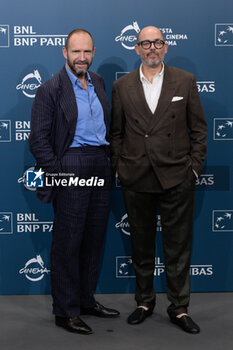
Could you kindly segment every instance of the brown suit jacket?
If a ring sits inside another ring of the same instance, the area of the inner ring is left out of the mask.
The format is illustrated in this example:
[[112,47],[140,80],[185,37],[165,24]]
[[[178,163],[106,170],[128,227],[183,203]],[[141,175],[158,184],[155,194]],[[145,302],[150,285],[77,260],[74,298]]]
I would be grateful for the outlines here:
[[[156,174],[163,189],[168,189],[182,182],[191,166],[199,176],[205,160],[206,148],[207,125],[197,89],[194,75],[186,71],[165,65],[164,78],[160,97],[154,115],[150,110],[147,104],[140,78],[138,69],[116,80],[113,85],[112,100],[112,121],[110,137],[113,167],[117,171],[122,184],[135,190],[142,191],[147,185],[148,173]],[[174,96],[183,97],[182,100],[171,102]]]

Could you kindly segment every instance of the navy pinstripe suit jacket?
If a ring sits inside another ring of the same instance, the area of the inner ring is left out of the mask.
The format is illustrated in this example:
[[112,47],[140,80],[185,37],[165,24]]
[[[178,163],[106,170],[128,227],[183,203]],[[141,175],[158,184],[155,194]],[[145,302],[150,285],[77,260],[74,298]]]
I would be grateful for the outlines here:
[[[31,131],[29,139],[29,147],[37,162],[37,168],[42,168],[45,172],[56,173],[62,172],[61,163],[60,161],[64,153],[69,147],[73,140],[77,121],[78,109],[72,85],[64,66],[59,72],[46,82],[39,87],[32,107],[31,122]],[[105,91],[104,79],[96,73],[89,71],[96,93],[102,105],[104,113],[104,119],[106,127],[106,137],[108,141],[110,113],[110,106]],[[37,188],[37,196],[40,201],[47,203],[51,201],[53,196],[53,190],[46,188]]]

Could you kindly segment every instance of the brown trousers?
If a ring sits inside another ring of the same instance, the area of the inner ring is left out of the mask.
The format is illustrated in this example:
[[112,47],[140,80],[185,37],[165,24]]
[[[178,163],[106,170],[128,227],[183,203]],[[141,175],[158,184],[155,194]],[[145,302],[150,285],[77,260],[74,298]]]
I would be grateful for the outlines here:
[[136,287],[135,298],[138,305],[144,305],[153,308],[155,304],[156,297],[153,285],[155,264],[155,246],[156,224],[156,209],[159,208],[161,219],[163,244],[166,274],[167,288],[167,293],[168,299],[171,303],[168,308],[168,312],[173,313],[186,312],[189,303],[190,295],[190,277],[189,273],[192,244],[193,218],[195,191],[195,176],[192,170],[190,169],[184,181],[180,184],[170,189],[153,193],[132,191],[123,187],[123,193],[125,204],[129,219],[130,227],[132,250],[132,258],[136,276]]

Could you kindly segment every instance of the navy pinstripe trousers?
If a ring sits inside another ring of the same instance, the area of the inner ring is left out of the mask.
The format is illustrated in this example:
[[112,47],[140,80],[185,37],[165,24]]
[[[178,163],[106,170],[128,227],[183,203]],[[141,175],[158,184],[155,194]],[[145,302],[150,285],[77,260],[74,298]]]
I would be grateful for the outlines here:
[[88,308],[95,305],[94,293],[96,288],[98,276],[98,268],[102,245],[106,229],[110,206],[110,198],[112,173],[110,161],[105,148],[101,147],[86,146],[88,147],[71,148],[66,152],[61,161],[63,173],[72,173],[80,179],[87,179],[93,176],[104,179],[104,187],[74,187],[59,187],[56,191],[53,203],[54,211],[54,219],[53,234],[51,252],[51,289],[53,300],[53,313],[58,316],[65,317],[74,317],[80,315],[80,307]]

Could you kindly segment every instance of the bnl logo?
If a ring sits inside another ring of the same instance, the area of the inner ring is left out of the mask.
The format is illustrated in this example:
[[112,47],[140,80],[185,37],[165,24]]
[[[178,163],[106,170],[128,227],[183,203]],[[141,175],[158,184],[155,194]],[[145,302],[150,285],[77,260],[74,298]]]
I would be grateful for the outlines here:
[[0,234],[12,234],[13,232],[13,214],[10,212],[0,212]]
[[214,126],[213,130],[214,134],[213,136],[214,140],[233,140],[233,118],[227,118],[229,119],[223,118],[214,118]]
[[221,24],[215,24],[215,46],[233,46],[233,23],[223,23]]
[[233,231],[233,210],[214,210],[212,214],[212,231],[216,232],[223,231]]
[[43,187],[44,183],[44,173],[41,168],[38,170],[27,170],[26,173],[26,187],[33,188]]
[[116,259],[116,278],[135,278],[135,273],[133,268],[132,259],[130,256],[117,256]]
[[6,48],[10,46],[9,35],[9,25],[0,25],[0,48]]
[[9,120],[0,120],[0,142],[11,142],[11,121]]

